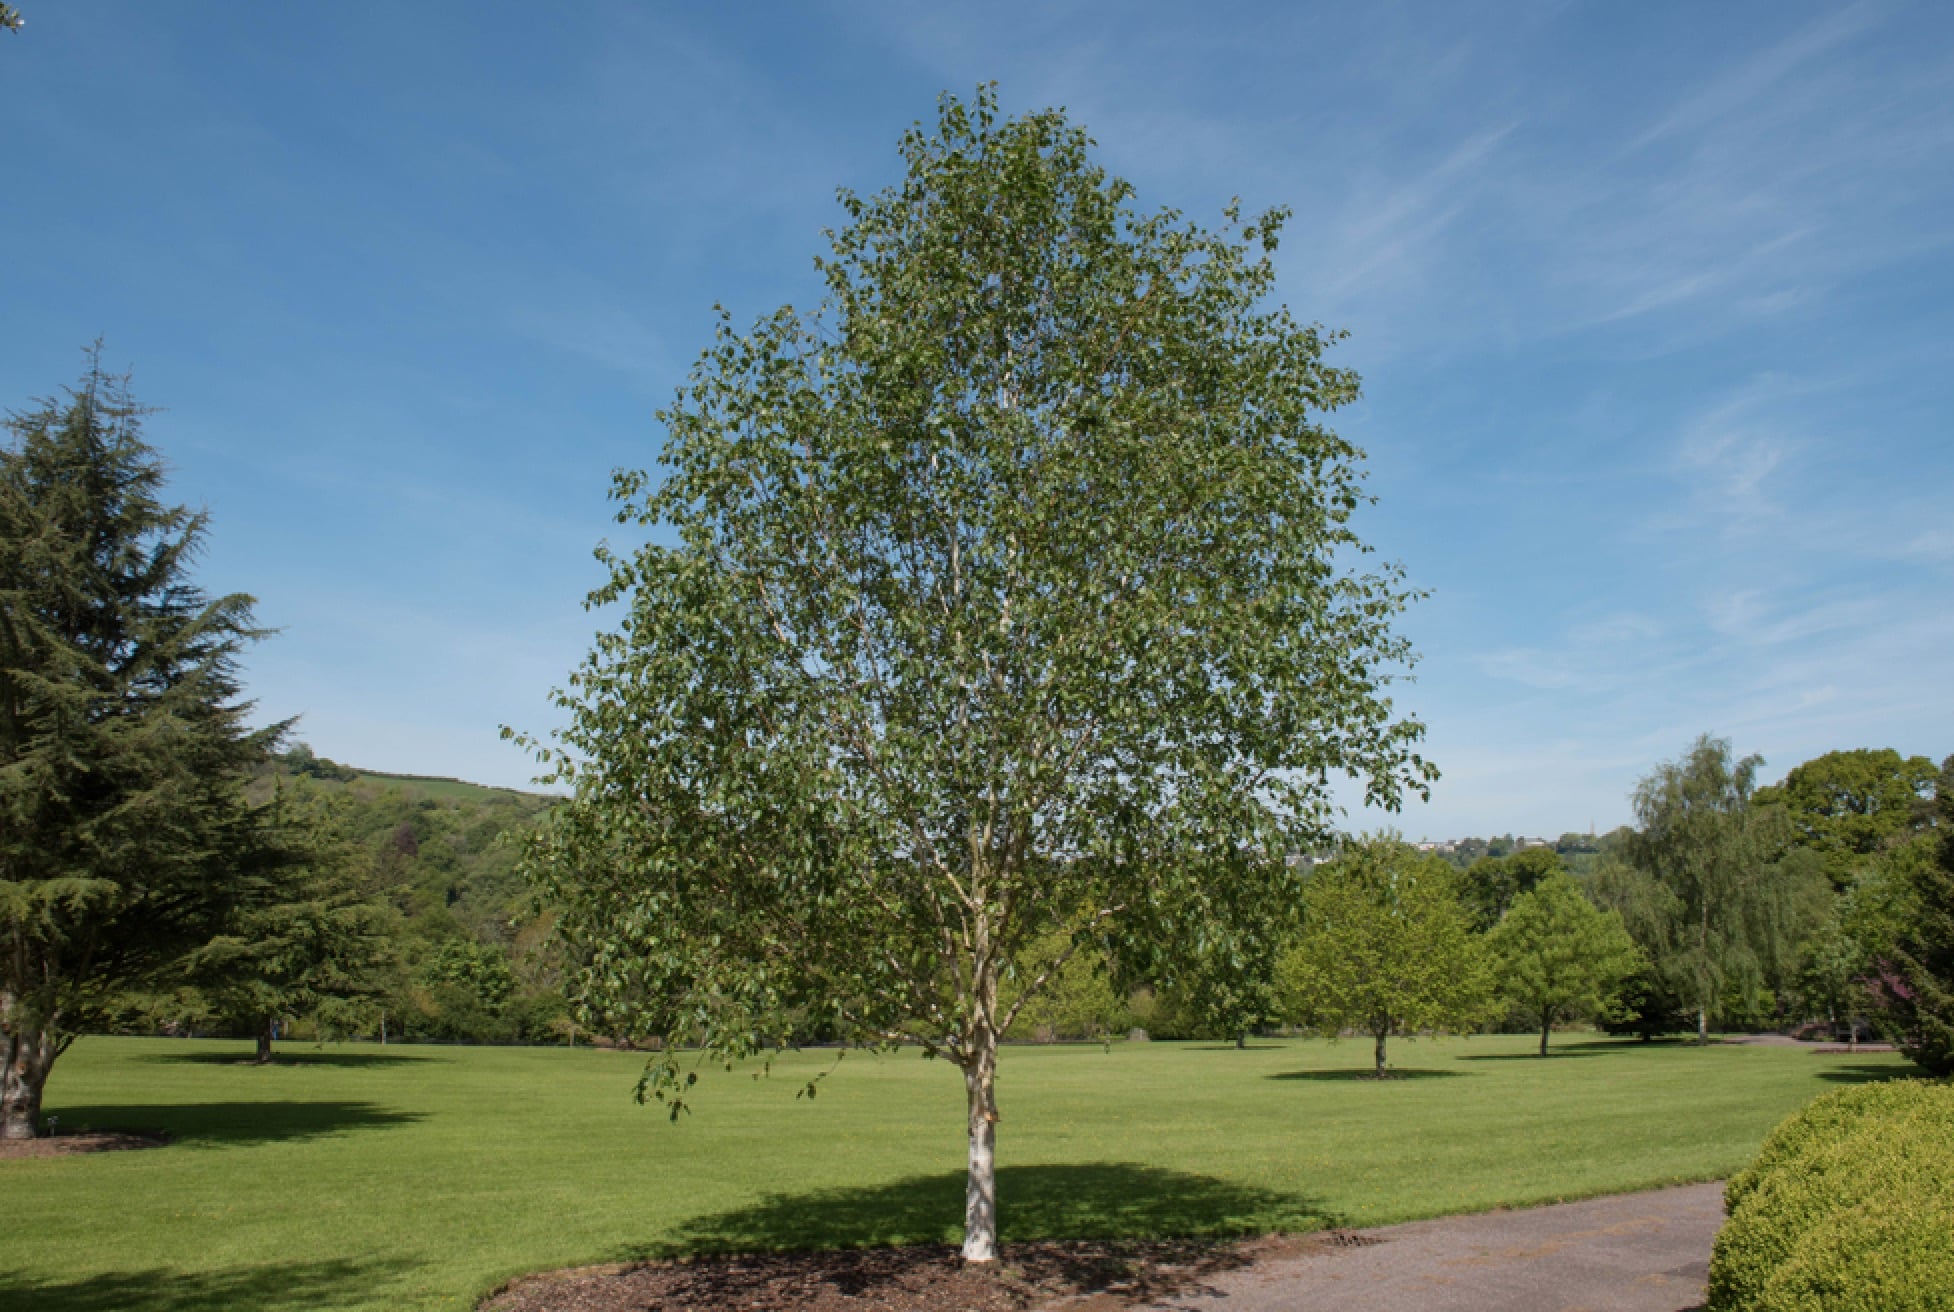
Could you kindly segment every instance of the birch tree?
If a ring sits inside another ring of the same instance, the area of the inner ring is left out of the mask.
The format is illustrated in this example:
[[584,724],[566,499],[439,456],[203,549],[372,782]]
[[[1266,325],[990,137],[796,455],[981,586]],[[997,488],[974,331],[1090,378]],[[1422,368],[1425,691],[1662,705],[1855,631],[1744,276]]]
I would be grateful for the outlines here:
[[[904,135],[902,180],[875,196],[839,194],[847,225],[829,233],[818,308],[783,307],[740,332],[726,319],[667,410],[659,468],[615,475],[618,521],[643,529],[651,545],[599,555],[611,573],[589,602],[619,615],[557,698],[568,726],[538,751],[571,795],[535,837],[527,867],[560,914],[585,1026],[666,1039],[639,1092],[682,1110],[701,1058],[746,1058],[800,1033],[919,1047],[963,1073],[968,1164],[964,1256],[995,1258],[998,1039],[1075,951],[1094,946],[1136,977],[1163,977],[1178,956],[1220,951],[1298,895],[1285,852],[1318,844],[1335,816],[1327,782],[1346,773],[1387,808],[1434,776],[1414,749],[1423,731],[1384,695],[1411,653],[1389,626],[1409,597],[1398,568],[1370,566],[1350,518],[1365,501],[1360,451],[1325,427],[1323,416],[1357,396],[1358,378],[1323,358],[1334,337],[1271,302],[1282,210],[1248,218],[1231,203],[1217,229],[1135,205],[1133,189],[1093,162],[1089,138],[1055,111],[1004,120],[989,89]],[[1019,972],[1030,944],[1057,932],[1070,946]]]

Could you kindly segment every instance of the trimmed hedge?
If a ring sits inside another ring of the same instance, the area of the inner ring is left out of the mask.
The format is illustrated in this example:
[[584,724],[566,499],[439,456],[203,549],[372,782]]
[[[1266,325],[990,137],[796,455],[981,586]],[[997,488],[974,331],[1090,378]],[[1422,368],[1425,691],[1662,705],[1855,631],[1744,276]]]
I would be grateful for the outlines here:
[[1771,1132],[1753,1165],[1730,1180],[1725,1197],[1729,1219],[1716,1238],[1710,1273],[1709,1312],[1954,1312],[1954,1083],[1908,1080],[1860,1086],[1819,1098]]

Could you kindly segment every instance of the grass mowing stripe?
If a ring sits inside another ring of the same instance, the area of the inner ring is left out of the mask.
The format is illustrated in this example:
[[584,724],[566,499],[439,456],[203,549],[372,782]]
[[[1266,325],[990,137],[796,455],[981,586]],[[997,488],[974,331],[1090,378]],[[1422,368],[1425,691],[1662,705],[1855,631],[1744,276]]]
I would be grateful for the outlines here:
[[[58,1312],[185,1312],[194,1309],[464,1309],[505,1277],[542,1268],[717,1247],[842,1245],[954,1239],[961,1214],[962,1087],[954,1069],[910,1055],[848,1057],[811,1103],[793,1094],[832,1054],[785,1054],[772,1078],[706,1073],[694,1113],[675,1125],[631,1100],[638,1058],[592,1050],[294,1046],[270,1069],[242,1065],[243,1044],[90,1037],[57,1066],[47,1105],[64,1127],[165,1129],[177,1140],[161,1150],[0,1162],[0,1305]],[[1006,1050],[1001,1068],[1000,1191],[1004,1237],[1231,1232],[1387,1222],[1719,1177],[1743,1165],[1775,1121],[1838,1081],[1884,1078],[1911,1069],[1895,1056],[1828,1058],[1785,1047],[1652,1045],[1562,1037],[1559,1056],[1531,1059],[1526,1036],[1396,1043],[1392,1056],[1416,1077],[1382,1083],[1350,1078],[1369,1063],[1364,1044],[1291,1041],[1232,1047],[1164,1043]]]

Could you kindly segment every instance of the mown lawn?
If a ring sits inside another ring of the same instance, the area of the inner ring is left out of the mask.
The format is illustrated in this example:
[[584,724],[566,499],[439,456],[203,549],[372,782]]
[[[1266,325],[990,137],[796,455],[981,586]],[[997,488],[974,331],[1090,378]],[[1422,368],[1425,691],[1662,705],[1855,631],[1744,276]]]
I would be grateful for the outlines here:
[[[597,1050],[291,1046],[271,1069],[238,1064],[242,1043],[85,1038],[58,1065],[47,1101],[63,1126],[164,1129],[177,1141],[158,1150],[0,1162],[0,1307],[59,1312],[187,1312],[191,1309],[464,1309],[505,1278],[537,1269],[715,1247],[848,1245],[954,1238],[961,1211],[961,1085],[953,1069],[913,1057],[848,1056],[812,1102],[794,1097],[806,1075],[833,1063],[833,1053],[790,1054],[768,1080],[716,1073],[703,1077],[696,1112],[677,1124],[631,1100],[639,1058]],[[1385,1083],[1353,1078],[1369,1061],[1365,1043],[1261,1042],[1246,1050],[1172,1043],[1007,1050],[1001,1067],[1000,1202],[1005,1236],[1214,1233],[1376,1223],[1720,1177],[1742,1165],[1774,1122],[1823,1089],[1910,1070],[1895,1056],[1820,1057],[1798,1049],[1562,1040],[1560,1055],[1541,1061],[1522,1036],[1393,1044],[1408,1078]]]

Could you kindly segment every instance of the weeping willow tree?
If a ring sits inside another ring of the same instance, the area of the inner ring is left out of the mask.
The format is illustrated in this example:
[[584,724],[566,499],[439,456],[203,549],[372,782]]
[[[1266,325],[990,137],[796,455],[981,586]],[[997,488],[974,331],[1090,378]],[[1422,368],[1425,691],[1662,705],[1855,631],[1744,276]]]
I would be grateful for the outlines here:
[[1730,1002],[1792,979],[1824,876],[1818,864],[1786,851],[1793,833],[1782,809],[1754,801],[1761,756],[1734,757],[1730,741],[1704,734],[1680,759],[1660,764],[1636,786],[1632,799],[1638,827],[1625,848],[1625,861],[1598,872],[1595,889],[1598,900],[1621,913],[1632,935],[1650,958],[1659,984],[1693,1012],[1698,1042],[1707,1043],[1711,1023]]
[[[742,333],[725,322],[669,409],[659,472],[618,474],[619,521],[644,526],[654,545],[606,559],[612,577],[590,600],[621,615],[558,697],[569,726],[543,755],[573,794],[540,831],[527,861],[569,940],[586,1025],[664,1037],[640,1094],[684,1105],[692,1054],[740,1059],[793,1032],[920,1047],[963,1072],[968,1156],[964,1255],[994,1258],[998,1039],[1080,949],[1094,948],[1134,978],[1171,977],[1175,957],[1214,960],[1299,896],[1286,852],[1318,846],[1334,814],[1327,782],[1350,773],[1385,807],[1433,776],[1413,749],[1423,731],[1383,694],[1410,651],[1388,626],[1408,598],[1396,569],[1360,572],[1361,453],[1321,421],[1357,395],[1357,378],[1323,359],[1331,337],[1270,303],[1281,212],[1246,219],[1231,205],[1219,230],[1135,206],[1133,188],[1093,163],[1088,136],[1054,111],[1006,121],[988,90],[903,137],[904,178],[877,196],[840,195],[847,219],[818,263],[828,295],[812,313],[785,306]],[[1063,950],[1029,951],[1056,933]]]

